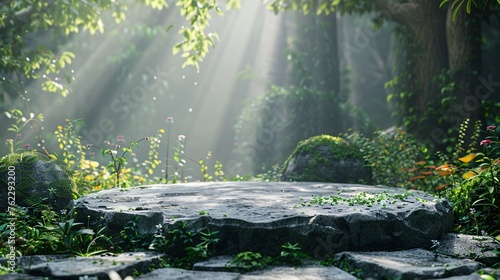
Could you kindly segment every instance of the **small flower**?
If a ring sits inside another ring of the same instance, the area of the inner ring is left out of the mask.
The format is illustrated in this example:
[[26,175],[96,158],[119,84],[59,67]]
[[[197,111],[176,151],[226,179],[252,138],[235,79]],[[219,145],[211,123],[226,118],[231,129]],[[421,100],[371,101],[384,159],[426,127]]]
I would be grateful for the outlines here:
[[103,141],[104,143],[105,144],[110,145],[112,144],[108,141],[107,140]]
[[88,149],[90,149],[91,145],[92,144],[87,144],[86,147]]
[[473,208],[471,208],[469,209],[470,213],[470,214],[475,215],[473,214],[477,211]]
[[124,136],[122,135],[118,135],[117,138],[117,142],[126,142]]
[[24,149],[28,149],[32,146],[29,144],[24,144],[23,147]]
[[156,224],[156,228],[159,230],[162,229],[162,224],[158,224],[157,226]]
[[114,246],[110,246],[109,248],[110,250],[114,250],[115,249]]
[[92,241],[92,245],[96,245],[96,241]]
[[170,116],[166,118],[166,122],[169,123],[173,123],[174,122],[174,118]]
[[59,131],[62,130],[62,126],[58,125],[60,126],[57,126],[57,128]]
[[489,145],[493,142],[491,140],[487,139],[483,140],[480,142],[481,147],[482,146],[485,145]]
[[151,139],[149,137],[145,137],[144,139],[145,141],[149,141]]
[[8,143],[12,143],[15,141],[12,139],[6,139],[6,142]]
[[120,149],[122,147],[120,145],[116,145],[116,149]]
[[178,138],[179,141],[182,141],[186,138],[185,135],[179,135]]
[[487,127],[487,131],[493,131],[497,128],[496,127],[495,125],[491,125]]

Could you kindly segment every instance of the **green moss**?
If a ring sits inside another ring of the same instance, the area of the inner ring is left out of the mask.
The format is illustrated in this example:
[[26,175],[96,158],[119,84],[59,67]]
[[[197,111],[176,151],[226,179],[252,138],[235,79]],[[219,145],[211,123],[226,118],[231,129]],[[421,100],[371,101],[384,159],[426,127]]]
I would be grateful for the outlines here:
[[298,153],[302,153],[306,152],[308,153],[313,152],[316,157],[316,155],[320,156],[317,147],[329,147],[331,153],[335,159],[347,158],[349,157],[354,158],[358,158],[362,159],[363,156],[361,152],[344,139],[328,135],[321,135],[319,136],[315,136],[300,142],[297,146],[293,154]]
[[[6,189],[7,183],[7,174],[10,166],[15,166],[15,189],[16,201],[19,206],[35,206],[41,204],[48,204],[52,206],[56,208],[65,206],[61,205],[51,205],[55,201],[66,201],[71,198],[76,191],[76,187],[74,183],[71,179],[70,173],[62,168],[52,168],[47,171],[54,174],[47,174],[49,178],[60,178],[49,182],[41,182],[37,181],[35,174],[36,165],[38,161],[44,161],[50,163],[51,161],[41,157],[35,152],[25,152],[17,154],[10,154],[0,159],[0,186]],[[45,186],[46,191],[39,189],[35,191],[36,186],[41,184]],[[66,176],[60,176],[62,171]],[[41,194],[47,194],[43,197],[40,197]]]
[[358,160],[363,163],[363,154],[354,146],[344,139],[328,135],[321,135],[309,138],[298,143],[297,147],[284,164],[284,168],[282,172],[284,173],[289,164],[291,159],[304,155],[311,154],[312,158],[309,163],[306,169],[300,174],[300,178],[291,178],[303,181],[325,181],[317,175],[318,166],[330,166],[330,159],[338,160],[345,159]]

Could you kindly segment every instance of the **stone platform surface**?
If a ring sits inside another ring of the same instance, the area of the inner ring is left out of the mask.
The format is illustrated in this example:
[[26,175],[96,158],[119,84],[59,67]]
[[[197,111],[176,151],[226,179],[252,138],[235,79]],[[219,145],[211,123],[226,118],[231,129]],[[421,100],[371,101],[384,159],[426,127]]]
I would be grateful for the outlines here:
[[[135,274],[137,279],[354,279],[358,278],[367,279],[410,279],[415,277],[422,279],[456,277],[452,279],[479,279],[482,272],[478,271],[485,264],[499,261],[495,251],[500,251],[499,243],[491,238],[481,238],[447,233],[453,225],[452,206],[445,200],[439,199],[423,192],[377,186],[313,183],[216,182],[167,185],[153,185],[96,192],[75,202],[75,210],[79,221],[97,221],[108,230],[109,235],[117,234],[132,220],[137,226],[137,234],[154,235],[161,224],[165,234],[182,223],[188,231],[199,232],[205,230],[218,231],[219,241],[214,248],[214,259],[195,264],[192,271],[175,268],[163,268],[165,254],[153,252],[138,252],[105,255],[88,258],[43,259],[33,258],[26,259],[23,263],[30,263],[22,273],[1,276],[6,279],[42,279],[46,277],[57,279],[109,279],[108,275],[111,270],[117,271],[122,278]],[[309,263],[301,267],[280,266],[247,273],[225,270],[230,257],[242,252],[249,251],[277,257],[285,243],[297,244],[312,258]],[[330,260],[330,266],[321,266],[319,261]],[[487,270],[492,275],[499,275],[497,270]],[[484,263],[466,259],[472,257]],[[428,250],[435,244],[434,252]]]
[[[277,254],[285,242],[298,243],[310,255],[320,259],[337,252],[348,251],[392,250],[431,247],[431,240],[439,239],[452,228],[453,218],[451,205],[445,200],[438,199],[423,192],[376,186],[341,184],[274,182],[270,183],[258,182],[217,182],[213,183],[194,183],[170,185],[154,185],[102,191],[80,199],[76,204],[77,213],[85,220],[88,215],[96,222],[102,216],[109,230],[119,232],[129,220],[136,219],[142,234],[154,234],[159,223],[167,230],[179,222],[185,222],[188,229],[197,233],[208,227],[212,230],[219,231],[221,240],[217,249],[219,254],[234,254],[249,250],[270,254]],[[309,205],[313,197],[326,203]]]

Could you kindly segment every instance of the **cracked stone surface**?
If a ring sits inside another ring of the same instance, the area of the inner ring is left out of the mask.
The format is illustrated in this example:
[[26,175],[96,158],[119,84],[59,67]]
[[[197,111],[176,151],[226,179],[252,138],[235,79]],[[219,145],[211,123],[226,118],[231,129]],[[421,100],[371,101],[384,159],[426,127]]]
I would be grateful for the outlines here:
[[493,251],[500,251],[500,243],[490,236],[477,236],[461,234],[449,233],[444,236],[439,242],[441,244],[437,247],[437,251],[443,254],[456,257],[474,259],[487,264],[493,264],[500,261],[500,257]]
[[452,227],[453,219],[451,205],[445,200],[437,200],[424,192],[416,191],[409,191],[410,195],[402,199],[391,198],[373,203],[372,205],[341,202],[336,205],[325,205],[299,206],[302,202],[310,200],[314,196],[339,196],[346,200],[364,192],[368,198],[384,192],[390,196],[404,193],[403,189],[363,185],[296,182],[218,182],[213,183],[195,183],[168,185],[153,185],[122,189],[105,190],[81,199],[76,203],[76,210],[80,218],[86,221],[89,214],[95,222],[102,216],[109,231],[117,234],[129,220],[136,219],[140,233],[155,234],[157,224],[162,224],[165,229],[172,227],[176,222],[185,222],[189,230],[199,232],[208,226],[212,231],[217,230],[221,239],[216,248],[218,254],[234,254],[250,250],[272,255],[279,253],[282,244],[288,242],[300,244],[303,249],[313,257],[320,259],[341,251],[350,251],[392,250],[418,248],[427,248],[432,245],[431,240],[440,239]]
[[343,252],[335,255],[338,260],[339,266],[350,271],[362,271],[361,278],[378,279],[428,279],[448,277],[460,275],[469,275],[483,267],[481,263],[466,259],[459,259],[422,249],[413,249],[404,251],[390,252]]
[[109,255],[90,257],[78,257],[52,261],[31,266],[25,268],[26,272],[31,275],[42,276],[59,279],[78,279],[85,276],[93,278],[104,279],[109,279],[108,272],[113,270],[120,274],[123,278],[134,273],[136,271],[145,273],[149,271],[150,264],[158,264],[159,258],[163,255],[156,252],[132,252],[130,253],[123,253],[115,256]]

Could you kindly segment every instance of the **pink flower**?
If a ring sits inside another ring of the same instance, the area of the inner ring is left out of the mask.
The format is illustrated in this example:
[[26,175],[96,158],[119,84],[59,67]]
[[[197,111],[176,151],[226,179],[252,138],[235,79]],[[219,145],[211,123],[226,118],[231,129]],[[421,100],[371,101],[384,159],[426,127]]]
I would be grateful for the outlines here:
[[495,125],[491,125],[487,127],[487,131],[493,131],[497,128],[496,127]]
[[29,144],[24,144],[23,147],[24,149],[28,149],[32,146]]
[[493,142],[491,140],[487,139],[483,140],[480,142],[481,147],[482,146],[485,145],[489,145]]
[[179,135],[178,138],[179,141],[182,141],[186,138],[185,135]]
[[122,147],[120,145],[116,145],[116,149],[120,149]]
[[124,136],[122,135],[118,135],[117,138],[117,142],[126,142]]
[[145,137],[144,139],[145,141],[149,141],[149,137]]
[[166,118],[166,122],[169,123],[173,123],[174,122],[174,118],[170,116]]

